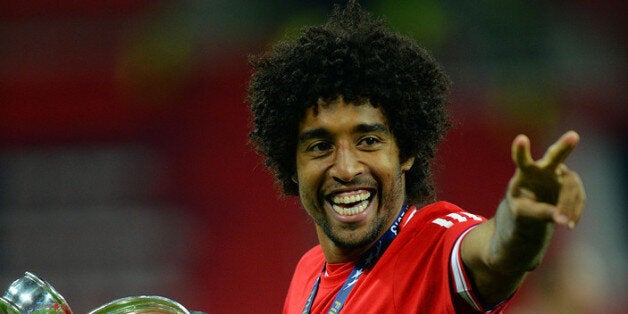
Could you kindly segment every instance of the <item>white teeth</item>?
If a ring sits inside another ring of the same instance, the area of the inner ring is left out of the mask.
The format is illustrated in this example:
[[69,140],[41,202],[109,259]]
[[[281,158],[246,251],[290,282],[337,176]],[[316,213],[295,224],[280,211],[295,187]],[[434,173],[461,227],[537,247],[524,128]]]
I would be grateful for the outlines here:
[[[372,193],[365,191],[361,192],[361,193],[348,196],[338,195],[332,198],[332,203],[333,201],[332,207],[338,214],[347,216],[359,214],[361,212],[365,210],[369,203],[369,199]],[[358,203],[353,206],[349,207],[343,207],[338,204],[352,204],[354,203]]]
[[368,204],[368,200],[365,200],[352,207],[347,208],[339,206],[340,205],[333,204],[332,207],[338,214],[347,216],[354,215],[355,215],[361,212],[366,208]]
[[356,195],[346,196],[338,195],[334,197],[333,197],[332,201],[337,204],[349,204],[359,202],[366,200],[370,197],[371,193],[367,191],[362,192]]

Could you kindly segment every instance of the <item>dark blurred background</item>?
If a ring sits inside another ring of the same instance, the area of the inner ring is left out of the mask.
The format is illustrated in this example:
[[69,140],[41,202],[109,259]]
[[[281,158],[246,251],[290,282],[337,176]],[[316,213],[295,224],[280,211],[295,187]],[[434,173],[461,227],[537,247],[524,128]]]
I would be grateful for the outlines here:
[[[217,313],[279,313],[294,266],[302,253],[317,243],[312,224],[295,198],[281,197],[260,158],[247,146],[249,116],[245,95],[250,72],[246,56],[261,52],[285,34],[293,34],[300,26],[323,23],[333,4],[328,1],[260,1],[248,0],[178,1],[120,0],[104,1],[0,1],[0,292],[26,271],[34,272],[57,288],[78,314],[120,297],[145,294],[166,295],[191,309]],[[439,151],[435,166],[439,197],[491,217],[514,170],[510,157],[510,142],[519,132],[531,136],[535,157],[567,129],[580,131],[582,141],[567,164],[580,172],[587,190],[588,205],[580,224],[574,231],[559,230],[544,263],[524,284],[509,313],[613,313],[626,308],[627,275],[626,222],[627,147],[626,12],[622,1],[553,0],[549,1],[393,1],[361,1],[368,10],[386,17],[392,27],[414,38],[433,53],[454,81],[450,110],[454,126]]]

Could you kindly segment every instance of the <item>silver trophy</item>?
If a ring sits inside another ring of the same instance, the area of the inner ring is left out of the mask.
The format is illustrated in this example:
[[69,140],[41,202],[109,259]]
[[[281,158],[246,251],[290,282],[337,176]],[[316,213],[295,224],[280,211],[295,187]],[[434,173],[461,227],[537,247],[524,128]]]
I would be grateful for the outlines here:
[[[26,272],[24,276],[13,282],[5,293],[0,299],[0,314],[73,314],[68,304],[62,296],[51,285],[30,272]],[[159,296],[132,296],[115,300],[99,307],[87,313],[90,314],[182,314],[186,314],[203,313],[201,312],[190,312],[183,306],[177,302],[167,298]]]

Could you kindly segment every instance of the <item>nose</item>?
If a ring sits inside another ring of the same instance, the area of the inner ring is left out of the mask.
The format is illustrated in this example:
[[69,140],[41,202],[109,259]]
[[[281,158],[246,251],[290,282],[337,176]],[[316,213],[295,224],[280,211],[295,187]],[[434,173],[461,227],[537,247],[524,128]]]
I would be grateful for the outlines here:
[[337,181],[341,183],[346,183],[350,182],[358,176],[363,173],[364,169],[364,165],[359,158],[358,154],[360,153],[349,147],[340,147],[335,151],[334,162],[330,171],[330,175]]

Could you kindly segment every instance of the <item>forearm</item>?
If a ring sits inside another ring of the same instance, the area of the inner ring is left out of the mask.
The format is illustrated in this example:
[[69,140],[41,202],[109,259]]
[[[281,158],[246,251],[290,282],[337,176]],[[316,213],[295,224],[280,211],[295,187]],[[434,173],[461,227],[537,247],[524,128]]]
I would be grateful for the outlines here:
[[546,221],[540,221],[536,219],[516,216],[508,198],[505,198],[500,204],[495,216],[495,226],[494,231],[490,239],[488,249],[483,258],[488,268],[496,272],[507,274],[523,273],[535,269],[540,263],[551,240],[555,227],[554,223]]
[[534,221],[530,219],[516,218],[506,198],[500,204],[494,217],[471,231],[463,241],[462,250],[463,260],[474,287],[476,293],[483,305],[490,307],[506,299],[514,293],[527,273],[539,265],[551,239],[554,229],[554,223]]

